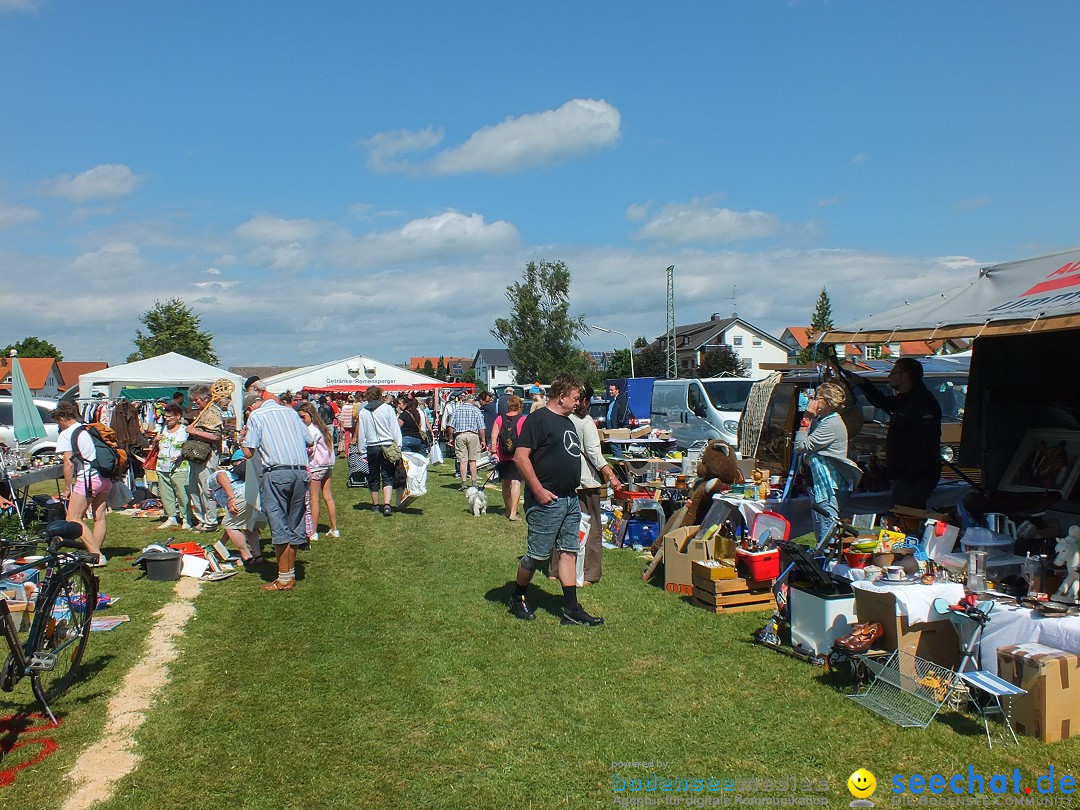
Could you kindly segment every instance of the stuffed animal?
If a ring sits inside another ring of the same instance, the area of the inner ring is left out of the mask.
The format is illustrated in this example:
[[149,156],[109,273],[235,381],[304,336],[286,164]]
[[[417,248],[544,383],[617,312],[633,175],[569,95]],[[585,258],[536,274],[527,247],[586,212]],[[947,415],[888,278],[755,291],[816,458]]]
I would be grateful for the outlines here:
[[1073,603],[1077,602],[1080,594],[1080,551],[1078,547],[1080,543],[1080,526],[1074,525],[1069,529],[1067,536],[1059,539],[1056,546],[1057,554],[1054,565],[1064,565],[1066,569],[1066,575],[1064,580],[1053,597],[1054,601]]
[[699,525],[704,518],[711,502],[711,496],[720,489],[721,484],[734,484],[742,481],[742,476],[737,465],[735,449],[723,441],[714,439],[708,442],[700,457],[697,470],[697,479],[686,502],[687,512],[683,525]]

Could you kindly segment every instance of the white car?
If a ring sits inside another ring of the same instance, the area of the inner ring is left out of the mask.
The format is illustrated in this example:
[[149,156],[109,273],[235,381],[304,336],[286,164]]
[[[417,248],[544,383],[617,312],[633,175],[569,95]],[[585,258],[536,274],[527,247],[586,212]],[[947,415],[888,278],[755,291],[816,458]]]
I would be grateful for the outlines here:
[[[46,437],[41,439],[35,439],[26,446],[31,456],[50,453],[55,453],[58,439],[59,427],[50,417],[50,412],[57,407],[57,400],[45,398],[34,398],[34,402],[41,416],[46,432]],[[11,396],[0,396],[0,442],[14,449],[17,445],[14,432],[13,419],[13,400]]]

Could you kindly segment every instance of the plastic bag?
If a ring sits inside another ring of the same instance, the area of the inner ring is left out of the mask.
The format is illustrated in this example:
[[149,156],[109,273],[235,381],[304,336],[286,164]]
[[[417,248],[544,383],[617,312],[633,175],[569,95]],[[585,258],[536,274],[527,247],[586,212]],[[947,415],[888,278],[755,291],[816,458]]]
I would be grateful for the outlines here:
[[428,460],[431,465],[436,465],[441,464],[444,460],[441,444],[436,441],[431,444],[428,454]]
[[578,587],[583,587],[584,583],[585,544],[590,531],[591,523],[591,519],[589,515],[583,512],[580,517],[579,530],[579,548],[576,560],[576,583]]

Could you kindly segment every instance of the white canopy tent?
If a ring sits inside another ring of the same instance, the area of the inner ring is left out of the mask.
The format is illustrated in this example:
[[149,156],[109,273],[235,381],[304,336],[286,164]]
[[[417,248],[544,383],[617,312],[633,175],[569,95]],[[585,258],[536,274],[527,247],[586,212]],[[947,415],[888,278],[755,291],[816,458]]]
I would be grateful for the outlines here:
[[472,383],[447,383],[416,372],[359,355],[297,369],[262,379],[270,393],[280,394],[286,391],[306,391],[314,393],[359,392],[376,385],[388,391],[413,390],[428,390],[442,388],[474,388]]
[[90,399],[94,386],[106,386],[112,399],[118,398],[123,387],[177,386],[185,387],[200,383],[209,385],[216,380],[224,378],[234,382],[235,388],[232,398],[233,409],[239,425],[242,421],[243,379],[238,375],[223,369],[193,359],[177,353],[173,352],[151,358],[80,375],[79,380],[79,399]]
[[980,268],[977,277],[968,284],[952,288],[831,330],[823,336],[823,343],[860,343],[939,339],[953,337],[975,338],[1007,334],[1046,332],[1080,328],[1080,248],[1050,255]]

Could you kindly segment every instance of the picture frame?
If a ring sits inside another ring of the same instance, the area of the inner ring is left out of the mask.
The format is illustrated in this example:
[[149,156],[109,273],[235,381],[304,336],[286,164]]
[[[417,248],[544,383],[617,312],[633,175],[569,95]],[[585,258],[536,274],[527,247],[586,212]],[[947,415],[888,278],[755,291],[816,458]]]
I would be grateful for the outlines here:
[[999,485],[999,489],[1004,491],[1029,492],[1059,491],[1063,498],[1068,498],[1080,477],[1080,431],[1057,429],[1032,428],[1028,430],[1013,457]]

